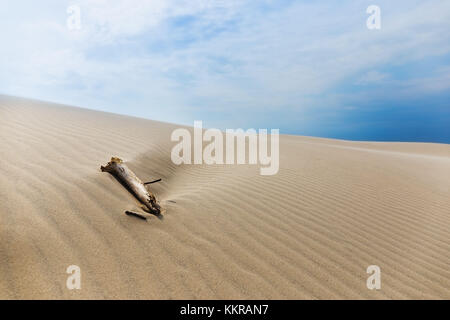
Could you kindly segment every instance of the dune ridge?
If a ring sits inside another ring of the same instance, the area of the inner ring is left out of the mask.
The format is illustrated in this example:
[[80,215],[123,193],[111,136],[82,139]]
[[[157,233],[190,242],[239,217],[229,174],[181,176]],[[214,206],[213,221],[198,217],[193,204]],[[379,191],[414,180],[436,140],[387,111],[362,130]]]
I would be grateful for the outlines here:
[[[280,170],[276,176],[261,176],[257,165],[195,165],[175,166],[170,159],[170,135],[177,125],[0,95],[0,239],[0,298],[5,299],[185,299],[450,299],[450,146],[444,144],[355,142],[284,135],[280,136]],[[124,210],[137,210],[138,204],[113,178],[99,169],[112,156],[119,156],[143,179],[163,178],[162,182],[150,186],[165,210],[163,220],[151,216],[146,222],[125,215]],[[68,290],[66,268],[73,264],[80,266],[82,275],[82,290]],[[379,265],[382,273],[382,290],[368,290],[366,268],[370,265]]]

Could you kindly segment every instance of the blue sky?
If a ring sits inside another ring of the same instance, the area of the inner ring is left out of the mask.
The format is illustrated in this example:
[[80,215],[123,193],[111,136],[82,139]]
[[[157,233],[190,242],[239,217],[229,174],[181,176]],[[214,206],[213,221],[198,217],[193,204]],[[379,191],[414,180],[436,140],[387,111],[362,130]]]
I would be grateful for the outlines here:
[[[117,0],[43,1],[18,1],[3,3],[0,13],[0,93],[39,99],[169,122],[192,125],[194,120],[203,120],[204,127],[231,128],[279,128],[281,133],[359,140],[450,142],[450,0],[417,1],[324,1],[156,0]],[[373,3],[381,8],[381,30],[368,30],[366,8]],[[77,5],[80,9],[81,30],[70,30],[67,26],[67,7]]]

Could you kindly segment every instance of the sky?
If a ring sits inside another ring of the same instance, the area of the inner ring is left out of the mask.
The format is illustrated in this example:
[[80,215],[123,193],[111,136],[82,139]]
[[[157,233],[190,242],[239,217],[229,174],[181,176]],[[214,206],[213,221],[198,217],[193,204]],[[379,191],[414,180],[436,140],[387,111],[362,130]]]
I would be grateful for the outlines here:
[[[280,133],[354,140],[439,142],[450,143],[450,0],[351,1],[231,0],[149,0],[7,1],[1,0],[0,21],[0,94],[31,98],[192,126],[195,120],[203,120],[203,127],[224,129],[229,128],[280,129]],[[366,11],[371,4],[380,7],[380,29],[369,29],[365,23],[370,16]]]

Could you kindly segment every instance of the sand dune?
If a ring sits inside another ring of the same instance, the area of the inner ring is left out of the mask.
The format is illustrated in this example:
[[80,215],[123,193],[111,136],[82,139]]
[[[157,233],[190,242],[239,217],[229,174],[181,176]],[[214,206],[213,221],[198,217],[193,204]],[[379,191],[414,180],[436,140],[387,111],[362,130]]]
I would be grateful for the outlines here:
[[[170,135],[175,125],[0,95],[0,299],[36,298],[51,299],[109,298],[166,299],[194,298],[243,299],[331,299],[450,298],[450,146],[441,144],[352,142],[284,135],[280,139],[280,170],[276,176],[260,176],[258,166],[245,165],[223,166],[194,165],[176,166],[170,161]],[[124,210],[137,210],[138,204],[112,177],[98,169],[114,155],[120,157],[143,179],[163,178],[163,182],[150,186],[165,209],[164,220],[152,216],[146,221],[124,215]],[[382,270],[382,289],[370,291],[366,287],[366,267],[377,264]],[[82,274],[82,290],[68,290],[66,268],[73,264],[80,266]]]

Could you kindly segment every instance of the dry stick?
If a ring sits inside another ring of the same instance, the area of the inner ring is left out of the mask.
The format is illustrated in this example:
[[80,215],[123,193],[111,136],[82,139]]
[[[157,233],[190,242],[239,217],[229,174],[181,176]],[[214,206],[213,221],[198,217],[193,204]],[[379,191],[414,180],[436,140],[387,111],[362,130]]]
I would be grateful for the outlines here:
[[163,179],[159,179],[149,182],[144,182],[144,185],[152,184],[158,182],[159,182]]
[[128,191],[134,195],[136,199],[140,201],[143,205],[143,209],[148,212],[154,214],[158,216],[161,214],[161,208],[157,202],[155,197],[145,186],[141,180],[137,177],[135,173],[126,166],[121,159],[113,157],[109,163],[105,166],[101,166],[101,171],[109,173],[115,177]]
[[125,211],[126,214],[129,215],[137,217],[144,220],[148,220],[147,219],[146,217],[134,212],[130,211]]

